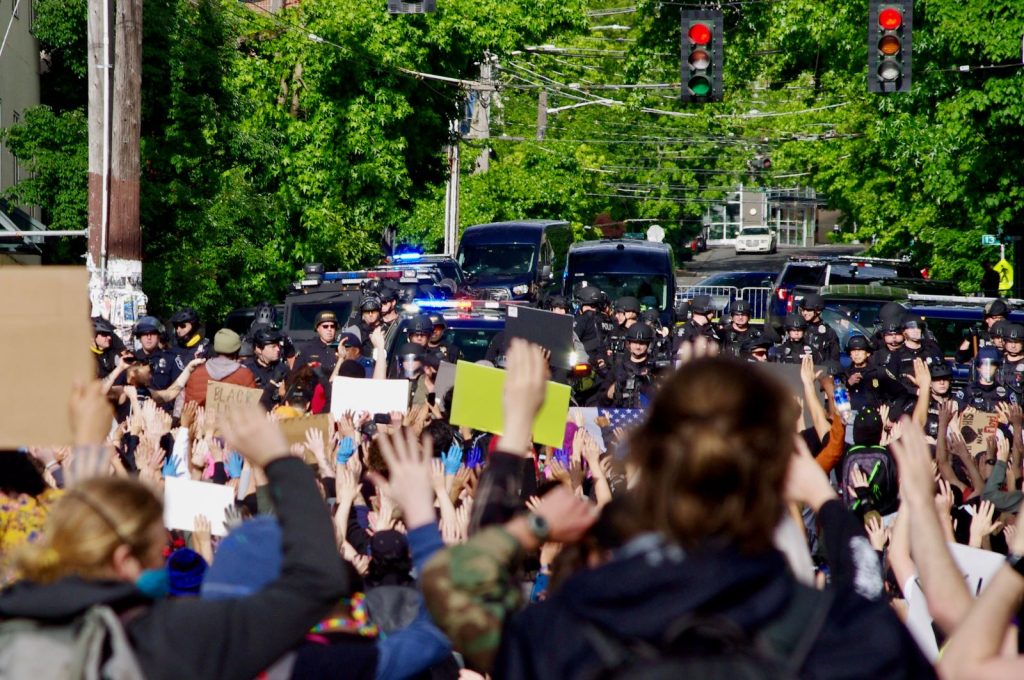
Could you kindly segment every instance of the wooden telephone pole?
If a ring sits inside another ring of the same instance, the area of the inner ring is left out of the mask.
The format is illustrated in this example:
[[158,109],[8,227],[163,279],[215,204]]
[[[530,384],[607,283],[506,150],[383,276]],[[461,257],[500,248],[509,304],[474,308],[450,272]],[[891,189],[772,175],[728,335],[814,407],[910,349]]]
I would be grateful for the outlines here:
[[142,270],[142,243],[140,219],[140,166],[142,35],[142,0],[117,0],[114,25],[113,0],[89,0],[88,25],[89,81],[89,241],[90,296],[94,314],[108,318],[125,337],[139,316],[145,314],[147,299],[140,289]]

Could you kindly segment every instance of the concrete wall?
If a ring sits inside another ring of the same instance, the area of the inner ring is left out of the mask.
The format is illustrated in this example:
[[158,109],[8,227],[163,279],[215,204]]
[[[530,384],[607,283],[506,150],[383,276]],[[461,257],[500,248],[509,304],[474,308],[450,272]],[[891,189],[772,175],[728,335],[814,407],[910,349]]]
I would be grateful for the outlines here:
[[[26,110],[40,103],[39,66],[39,49],[37,41],[31,33],[33,14],[33,0],[0,0],[0,40],[10,23],[10,33],[0,58],[0,127],[7,128],[23,116]],[[0,191],[14,184],[18,176],[24,177],[23,171],[17,167],[15,158],[4,146],[0,146]],[[28,211],[38,219],[38,208]],[[17,3],[18,7],[16,16],[13,11]]]

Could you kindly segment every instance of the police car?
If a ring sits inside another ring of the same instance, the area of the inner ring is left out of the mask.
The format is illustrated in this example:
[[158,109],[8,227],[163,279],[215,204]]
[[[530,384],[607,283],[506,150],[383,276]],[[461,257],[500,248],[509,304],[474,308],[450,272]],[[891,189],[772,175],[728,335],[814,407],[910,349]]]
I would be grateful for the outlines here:
[[392,357],[397,347],[406,340],[406,328],[412,318],[420,314],[440,313],[446,325],[444,341],[458,347],[461,360],[475,362],[484,359],[491,342],[497,333],[505,328],[507,303],[488,301],[454,300],[450,301],[425,300],[416,300],[403,306],[402,317],[398,331],[392,338],[388,353]]

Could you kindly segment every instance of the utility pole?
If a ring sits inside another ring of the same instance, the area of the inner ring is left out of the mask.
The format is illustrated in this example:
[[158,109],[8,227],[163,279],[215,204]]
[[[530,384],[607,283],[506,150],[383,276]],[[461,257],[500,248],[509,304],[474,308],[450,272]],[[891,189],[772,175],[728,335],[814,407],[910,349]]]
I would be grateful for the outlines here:
[[444,237],[444,255],[454,255],[458,238],[459,209],[460,133],[460,122],[457,118],[450,121],[450,137],[447,149],[448,171],[448,179],[446,187]]
[[483,147],[475,162],[474,174],[486,173],[489,169],[489,163],[490,151],[489,146],[492,96],[495,91],[493,76],[493,66],[497,64],[497,57],[489,52],[485,51],[483,60],[479,63],[480,75],[479,83],[480,87],[477,91],[477,103],[471,123],[470,137],[483,140]]
[[140,189],[141,78],[142,56],[142,0],[118,0],[116,7],[116,24],[111,28],[113,0],[89,0],[88,28],[89,44],[89,240],[90,296],[94,314],[109,319],[122,337],[127,339],[137,318],[146,312],[146,297],[141,290],[142,241],[140,223]]
[[547,127],[548,99],[548,94],[546,89],[542,89],[538,96],[537,120],[536,141],[544,141]]
[[109,206],[109,178],[110,116],[113,33],[111,25],[113,0],[89,0],[87,21],[88,95],[88,243],[87,265],[90,273],[90,294],[94,315],[103,314],[102,301],[105,279]]

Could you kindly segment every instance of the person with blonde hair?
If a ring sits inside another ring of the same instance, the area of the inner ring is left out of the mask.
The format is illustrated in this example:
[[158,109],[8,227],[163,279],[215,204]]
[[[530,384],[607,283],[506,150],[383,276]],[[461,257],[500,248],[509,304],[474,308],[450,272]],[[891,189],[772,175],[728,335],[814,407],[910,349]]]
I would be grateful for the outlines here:
[[288,445],[279,428],[257,407],[228,414],[223,425],[227,440],[254,465],[265,469],[282,534],[283,561],[280,576],[255,594],[228,601],[161,598],[166,586],[163,551],[167,542],[162,504],[147,486],[133,479],[108,477],[89,479],[72,486],[52,508],[44,536],[22,550],[16,561],[23,579],[0,594],[0,625],[19,619],[45,624],[61,624],[78,619],[99,608],[109,608],[122,624],[142,674],[148,678],[182,677],[251,680],[303,639],[304,634],[333,608],[338,599],[351,593],[335,544],[331,521],[308,466],[288,453]]

